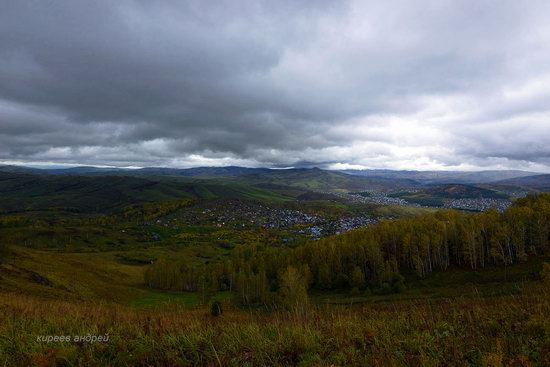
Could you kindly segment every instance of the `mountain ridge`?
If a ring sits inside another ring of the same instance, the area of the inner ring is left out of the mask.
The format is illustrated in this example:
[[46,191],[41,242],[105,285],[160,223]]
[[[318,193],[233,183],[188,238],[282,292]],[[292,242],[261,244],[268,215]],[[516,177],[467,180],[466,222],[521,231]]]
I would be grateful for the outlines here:
[[156,167],[130,168],[79,166],[64,168],[38,168],[19,165],[0,165],[0,172],[23,172],[65,174],[90,174],[113,173],[157,175],[178,175],[191,177],[208,176],[236,176],[244,174],[278,172],[304,172],[311,171],[338,172],[350,175],[383,178],[396,178],[422,180],[428,183],[463,183],[461,182],[442,182],[455,180],[476,183],[501,181],[521,177],[544,175],[544,173],[533,172],[520,170],[492,170],[470,171],[448,171],[444,170],[438,171],[432,170],[428,171],[412,170],[375,169],[355,170],[330,170],[317,167],[303,167],[281,168],[230,166],[202,166],[187,168]]

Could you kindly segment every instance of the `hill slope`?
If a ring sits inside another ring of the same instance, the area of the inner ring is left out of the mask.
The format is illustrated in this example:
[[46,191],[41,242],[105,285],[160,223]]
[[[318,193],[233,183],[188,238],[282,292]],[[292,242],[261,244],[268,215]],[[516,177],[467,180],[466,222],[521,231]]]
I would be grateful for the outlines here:
[[305,190],[318,191],[333,191],[331,190],[358,191],[368,189],[379,189],[379,190],[414,187],[420,184],[413,180],[401,179],[371,178],[351,175],[342,172],[322,170],[318,168],[298,168],[294,169],[271,170],[267,172],[258,173],[239,176],[237,179],[243,182],[268,187],[265,185],[276,185],[300,188]]
[[469,185],[457,184],[445,184],[441,185],[432,185],[413,192],[394,193],[390,196],[398,197],[417,204],[432,206],[442,206],[445,200],[452,199],[508,199],[509,195],[492,189]]
[[251,168],[234,166],[216,167],[200,167],[180,169],[178,168],[154,167],[148,167],[137,169],[133,169],[110,167],[81,166],[65,168],[43,168],[39,169],[21,166],[7,165],[0,165],[0,172],[19,173],[38,173],[62,175],[108,175],[141,176],[168,176],[201,177],[209,178],[218,177],[232,177],[245,174],[269,172],[272,169],[264,168]]
[[188,179],[162,179],[119,176],[84,176],[4,173],[0,173],[0,210],[8,211],[25,210],[36,210],[52,208],[70,208],[74,210],[86,212],[96,212],[116,209],[126,205],[142,202],[153,202],[187,198],[210,198],[223,197],[274,200],[287,200],[285,196],[269,191],[232,182],[223,182]]
[[424,184],[441,184],[452,183],[463,184],[486,183],[520,177],[532,176],[537,174],[533,172],[514,170],[493,170],[473,172],[447,171],[404,171],[382,170],[347,170],[342,172],[359,176],[393,179],[409,179],[418,181]]
[[533,176],[510,179],[504,180],[497,182],[498,184],[505,185],[517,186],[522,187],[533,189],[539,191],[550,191],[550,174],[545,174],[541,175],[537,175]]

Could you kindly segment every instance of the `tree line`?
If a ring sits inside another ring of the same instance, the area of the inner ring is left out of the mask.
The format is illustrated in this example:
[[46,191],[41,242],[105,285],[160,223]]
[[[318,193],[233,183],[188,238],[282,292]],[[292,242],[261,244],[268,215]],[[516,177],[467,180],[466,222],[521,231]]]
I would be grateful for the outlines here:
[[228,260],[206,264],[195,264],[193,259],[185,260],[160,260],[148,268],[145,275],[146,284],[153,288],[192,291],[212,292],[227,290],[235,292],[243,304],[278,302],[294,302],[297,297],[307,297],[307,291],[313,289],[322,290],[349,289],[356,291],[367,289],[385,293],[402,291],[404,284],[402,274],[411,273],[422,278],[435,271],[444,271],[452,266],[474,270],[492,266],[508,267],[529,257],[548,253],[550,230],[550,194],[538,194],[517,200],[504,214],[493,210],[477,214],[454,210],[441,210],[409,219],[389,220],[367,227],[317,241],[312,241],[294,248],[265,246],[260,244],[237,246]]

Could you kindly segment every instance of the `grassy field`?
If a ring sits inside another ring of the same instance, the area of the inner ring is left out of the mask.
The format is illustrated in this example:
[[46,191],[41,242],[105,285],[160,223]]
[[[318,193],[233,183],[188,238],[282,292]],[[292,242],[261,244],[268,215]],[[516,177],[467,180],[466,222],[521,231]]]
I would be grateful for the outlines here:
[[190,248],[177,250],[161,247],[138,251],[112,251],[93,253],[72,253],[38,250],[12,246],[9,256],[0,265],[0,291],[15,292],[40,296],[46,298],[89,301],[104,301],[136,306],[149,306],[159,303],[179,303],[190,306],[201,303],[200,295],[192,293],[162,292],[145,287],[143,277],[146,265],[128,259],[136,259],[166,257],[173,259],[184,258],[192,258],[198,261],[208,256],[212,248]]
[[[211,366],[345,366],[465,366],[544,366],[550,364],[550,297],[547,288],[533,285],[519,294],[497,298],[467,297],[450,298],[437,301],[405,301],[355,305],[342,308],[331,306],[314,306],[292,311],[241,310],[224,303],[225,313],[215,318],[205,306],[191,309],[176,303],[153,309],[102,303],[50,300],[10,293],[0,293],[0,364],[7,366],[35,365],[192,366],[198,365]],[[107,334],[109,342],[48,342],[37,338],[50,335],[82,336]]]

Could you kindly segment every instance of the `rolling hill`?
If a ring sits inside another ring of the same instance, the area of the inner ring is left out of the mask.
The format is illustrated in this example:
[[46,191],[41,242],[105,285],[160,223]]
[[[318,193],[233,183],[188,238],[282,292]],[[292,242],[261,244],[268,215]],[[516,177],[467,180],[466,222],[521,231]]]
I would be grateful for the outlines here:
[[417,190],[413,192],[407,192],[395,193],[390,196],[401,198],[413,203],[431,206],[443,206],[444,200],[453,199],[476,199],[480,198],[491,199],[507,199],[510,197],[506,194],[492,189],[470,185],[456,184],[445,184],[441,185],[432,185]]
[[497,184],[515,186],[527,188],[539,191],[550,191],[550,174],[543,174],[541,175],[537,175],[525,177],[522,177],[510,179],[498,181]]
[[319,190],[341,188],[359,189],[364,188],[364,184],[377,185],[385,188],[395,186],[409,187],[413,186],[435,184],[468,184],[504,182],[518,178],[538,176],[538,173],[516,170],[492,170],[472,172],[452,171],[404,171],[375,169],[371,170],[346,170],[340,171],[324,170],[317,168],[302,168],[280,169],[242,167],[238,166],[185,168],[149,167],[134,169],[107,167],[82,166],[66,168],[35,168],[11,165],[0,165],[0,172],[21,173],[40,173],[61,175],[65,174],[78,175],[117,175],[142,177],[153,176],[172,176],[206,178],[241,178],[245,180],[249,179],[257,183],[270,183]]
[[65,168],[35,168],[11,165],[0,165],[0,172],[23,173],[38,173],[62,175],[108,175],[141,176],[172,176],[195,177],[211,178],[218,177],[233,177],[245,174],[270,172],[272,169],[264,168],[253,168],[233,166],[217,167],[200,167],[180,169],[178,168],[156,167],[148,167],[135,169],[108,167],[81,166]]
[[209,178],[216,177],[233,177],[246,174],[261,173],[266,173],[271,171],[271,169],[265,168],[253,168],[234,166],[227,166],[223,167],[198,167],[185,169],[169,168],[150,167],[134,170],[131,173],[135,175],[156,175],[160,176],[162,175]]
[[0,165],[0,172],[9,173],[38,173],[42,172],[42,170],[34,168],[22,166],[12,165]]
[[95,212],[115,210],[127,205],[142,202],[154,202],[188,198],[192,199],[196,198],[203,199],[222,197],[264,200],[290,200],[289,197],[270,191],[234,182],[222,182],[214,180],[153,178],[146,178],[122,176],[87,176],[65,175],[29,174],[0,172],[0,210],[7,211],[30,210],[39,210],[55,208],[61,208],[85,212]]
[[267,185],[275,185],[298,188],[311,191],[358,191],[368,189],[373,189],[384,190],[415,187],[420,185],[416,181],[405,179],[397,179],[375,178],[356,176],[340,172],[324,170],[317,168],[297,168],[293,169],[284,169],[238,176],[237,180],[263,187]]
[[458,184],[447,184],[443,185],[431,186],[423,190],[423,192],[429,195],[437,197],[453,199],[472,198],[496,198],[505,199],[507,196],[496,191],[475,186]]
[[510,179],[537,175],[537,173],[517,170],[492,170],[472,172],[450,171],[405,171],[383,170],[345,170],[344,172],[352,175],[377,178],[396,179],[408,179],[417,181],[426,184],[452,184],[450,183],[463,184],[490,183]]

